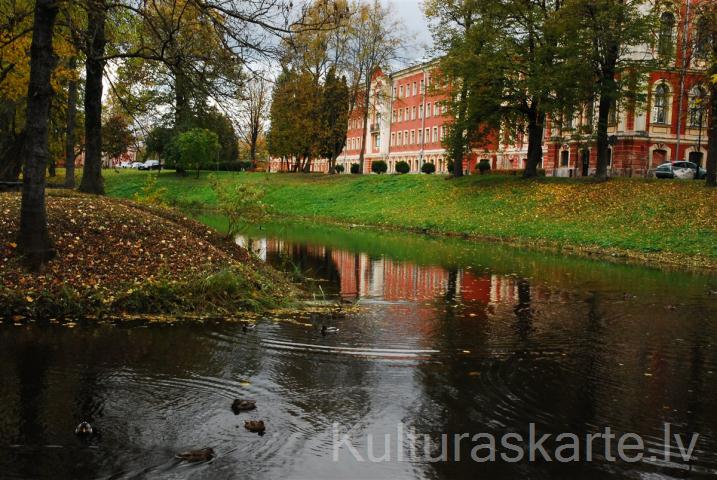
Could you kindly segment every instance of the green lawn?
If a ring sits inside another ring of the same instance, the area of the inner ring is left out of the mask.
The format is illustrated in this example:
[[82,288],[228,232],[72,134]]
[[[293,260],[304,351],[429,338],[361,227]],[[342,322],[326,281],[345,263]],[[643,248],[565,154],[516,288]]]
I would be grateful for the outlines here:
[[[520,244],[576,250],[591,253],[624,255],[670,263],[692,264],[717,263],[717,191],[705,188],[701,182],[624,179],[616,179],[600,184],[576,180],[551,178],[529,181],[514,177],[493,175],[467,177],[457,180],[431,175],[343,175],[339,176],[219,172],[220,181],[252,183],[264,189],[266,201],[277,218],[378,226],[500,239]],[[208,173],[181,178],[172,172],[161,172],[157,186],[166,189],[164,200],[181,208],[213,208],[217,200],[207,180]],[[105,175],[107,192],[111,196],[131,198],[143,188],[149,173],[133,171],[106,171]]]

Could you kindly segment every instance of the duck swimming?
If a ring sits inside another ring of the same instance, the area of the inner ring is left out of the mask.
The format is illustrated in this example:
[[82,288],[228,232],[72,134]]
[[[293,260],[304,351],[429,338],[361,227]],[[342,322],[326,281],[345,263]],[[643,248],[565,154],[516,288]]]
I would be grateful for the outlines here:
[[202,448],[204,449],[195,450],[179,453],[174,457],[184,461],[191,462],[195,462],[206,461],[211,460],[215,455],[215,451],[211,448]]
[[84,421],[77,426],[75,430],[75,434],[79,436],[89,436],[93,434],[93,428],[88,422]]
[[231,406],[232,411],[236,414],[242,411],[247,411],[252,410],[256,408],[256,400],[239,399],[235,399]]
[[324,325],[324,326],[321,327],[321,331],[322,335],[324,335],[332,333],[334,334],[339,332],[339,329],[336,327],[332,327]]
[[245,428],[251,432],[263,434],[265,430],[265,426],[264,421],[260,420],[245,420]]
[[256,324],[252,323],[244,323],[242,326],[242,331],[246,333],[247,332],[256,328]]

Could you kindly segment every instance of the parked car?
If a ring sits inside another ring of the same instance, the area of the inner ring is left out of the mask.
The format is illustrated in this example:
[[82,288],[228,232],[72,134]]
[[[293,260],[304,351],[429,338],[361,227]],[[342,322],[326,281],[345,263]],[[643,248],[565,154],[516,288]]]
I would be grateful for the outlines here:
[[131,168],[131,163],[126,161],[124,161],[120,163],[119,167],[123,169]]
[[141,170],[159,170],[161,169],[161,165],[159,161],[160,160],[148,160],[142,164],[143,165],[138,168]]
[[[655,177],[661,178],[694,179],[698,167],[695,163],[684,161],[679,161],[672,163],[665,163],[658,166],[655,172]],[[706,170],[700,167],[699,169],[698,179],[704,179],[706,175]]]
[[133,162],[130,164],[130,168],[135,169],[141,169],[141,168],[143,165],[143,163],[141,162]]

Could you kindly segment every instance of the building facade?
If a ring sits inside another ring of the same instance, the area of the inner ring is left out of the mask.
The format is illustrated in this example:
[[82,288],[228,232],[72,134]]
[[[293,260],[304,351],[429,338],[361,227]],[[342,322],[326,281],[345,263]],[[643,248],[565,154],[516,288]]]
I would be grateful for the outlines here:
[[[363,107],[354,108],[349,121],[346,147],[337,160],[337,165],[342,165],[344,173],[350,172],[352,164],[359,164],[362,143],[366,145],[364,156],[364,173],[370,173],[372,162],[379,160],[386,161],[389,173],[394,173],[398,162],[407,162],[411,173],[420,173],[424,163],[433,163],[437,173],[448,173],[447,155],[443,143],[447,131],[448,113],[444,101],[446,97],[435,93],[431,86],[436,74],[437,60],[406,68],[388,75],[379,71],[374,76],[370,96],[367,129],[363,128]],[[488,157],[494,161],[496,145],[491,145],[490,149],[477,152],[464,160],[463,169],[468,173],[474,170],[479,158]]]
[[[659,33],[652,45],[646,45],[634,54],[637,58],[653,60],[667,59],[662,67],[636,80],[640,94],[615,105],[609,116],[610,155],[609,174],[616,176],[651,176],[659,164],[680,160],[688,160],[704,166],[707,152],[708,113],[705,108],[707,102],[705,29],[698,15],[700,3],[715,0],[683,0],[678,6],[661,12]],[[447,131],[448,118],[443,96],[434,94],[430,87],[438,62],[432,60],[389,74],[378,71],[374,76],[370,91],[368,122],[364,125],[362,102],[360,97],[349,119],[346,146],[336,162],[349,174],[352,164],[358,164],[362,148],[365,144],[363,173],[370,173],[373,161],[382,160],[388,164],[388,173],[393,173],[398,162],[407,161],[411,173],[420,173],[423,163],[434,163],[437,173],[448,173],[447,155],[442,143]],[[571,177],[593,175],[598,164],[594,135],[598,112],[597,103],[583,105],[581,111],[567,113],[560,118],[547,119],[544,131],[542,167],[548,175]],[[527,160],[527,134],[522,125],[504,125],[480,148],[476,148],[463,162],[464,173],[473,173],[479,160],[487,159],[493,169],[514,170],[524,168]],[[312,167],[312,171],[328,171],[328,162],[319,160]],[[280,162],[272,161],[272,171],[282,170]]]

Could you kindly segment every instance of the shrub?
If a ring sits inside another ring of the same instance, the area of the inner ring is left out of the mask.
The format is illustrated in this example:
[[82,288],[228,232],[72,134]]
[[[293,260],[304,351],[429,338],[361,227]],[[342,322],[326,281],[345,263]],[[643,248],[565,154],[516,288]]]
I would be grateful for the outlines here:
[[220,211],[225,215],[228,220],[228,235],[231,236],[235,234],[242,223],[257,223],[264,219],[267,213],[267,207],[263,201],[264,194],[263,190],[253,185],[239,184],[232,182],[220,182],[216,176],[212,175],[209,178],[211,187],[217,197],[217,203]]
[[491,160],[485,159],[481,159],[478,164],[476,168],[478,169],[481,174],[481,175],[491,170],[490,161]]
[[335,172],[338,173],[343,173],[345,169],[343,165],[336,165],[334,168]]
[[160,206],[165,205],[164,197],[167,192],[166,188],[159,187],[157,183],[157,175],[148,175],[144,184],[140,191],[134,194],[134,200],[139,203],[143,203],[149,205],[156,205]]
[[183,170],[195,170],[198,177],[199,170],[203,167],[216,165],[217,155],[220,147],[217,135],[209,130],[195,128],[182,133],[177,136],[174,141],[178,154],[178,163],[177,167]]
[[388,168],[386,162],[381,160],[377,160],[377,161],[372,162],[371,169],[373,173],[379,174],[386,173]]
[[426,174],[431,174],[435,173],[436,169],[435,165],[433,163],[427,162],[429,163],[424,163],[421,167],[421,171]]
[[358,163],[352,163],[350,169],[350,173],[353,174],[359,174],[360,172],[360,167]]
[[400,174],[406,174],[410,172],[410,168],[409,164],[405,161],[400,161],[395,164],[395,171]]

